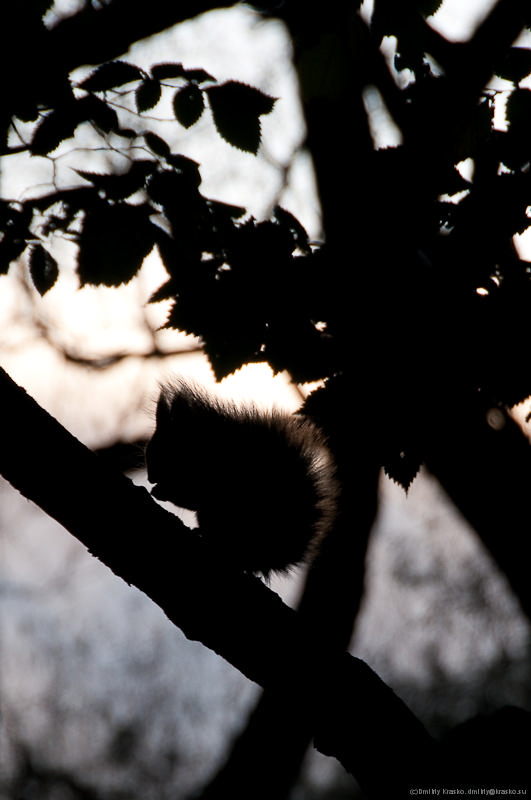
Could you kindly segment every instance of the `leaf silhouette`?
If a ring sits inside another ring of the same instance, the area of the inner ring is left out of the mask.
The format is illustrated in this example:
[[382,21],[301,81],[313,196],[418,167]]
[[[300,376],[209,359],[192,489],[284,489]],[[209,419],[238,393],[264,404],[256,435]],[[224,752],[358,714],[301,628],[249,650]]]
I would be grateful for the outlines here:
[[115,286],[129,282],[136,274],[142,265],[144,259],[153,248],[155,232],[149,218],[152,211],[150,206],[135,206],[124,203],[111,206],[105,203],[101,203],[87,215],[79,241],[78,272],[82,286],[88,284],[96,285]]
[[174,298],[177,293],[177,290],[173,279],[169,279],[156,290],[151,296],[147,302],[151,304]]
[[35,130],[32,141],[30,145],[30,150],[33,155],[46,155],[52,152],[65,140],[72,136],[79,122],[79,117],[74,111],[74,104],[70,104],[53,110],[43,118]]
[[35,287],[41,296],[42,296],[52,288],[56,281],[58,276],[58,263],[40,243],[30,248],[29,261],[30,274]]
[[142,112],[154,108],[160,100],[161,94],[161,87],[158,81],[147,78],[139,84],[135,93],[135,101],[138,112]]
[[164,62],[153,66],[150,71],[153,78],[158,81],[175,78],[184,77],[186,72],[181,63],[168,63]]
[[423,15],[427,17],[434,15],[439,9],[443,5],[443,0],[416,0],[415,4],[419,12]]
[[216,82],[216,78],[214,78],[211,74],[207,72],[203,69],[187,69],[184,71],[187,79],[191,82],[199,84],[206,82]]
[[166,141],[159,136],[149,131],[144,134],[144,140],[153,153],[159,157],[166,158],[171,154],[170,148]]
[[401,451],[388,460],[384,467],[384,471],[392,480],[403,488],[407,492],[418,473],[422,463],[422,459],[417,453],[409,451]]
[[78,118],[78,122],[89,120],[95,124],[99,129],[105,133],[119,129],[119,121],[116,111],[107,104],[104,100],[90,94],[89,96],[82,98],[76,102],[76,113]]
[[88,91],[104,91],[118,87],[139,79],[143,77],[143,73],[141,69],[127,62],[121,61],[112,61],[104,64],[99,67],[80,83],[80,87]]
[[274,106],[275,99],[255,88],[239,82],[231,81],[218,86],[214,86],[205,90],[209,101],[217,131],[230,144],[242,150],[256,154],[259,148],[261,135],[260,116],[271,112]]
[[91,183],[98,191],[103,192],[108,199],[118,200],[125,199],[144,187],[145,182],[147,177],[152,173],[156,166],[156,162],[149,160],[138,160],[133,163],[127,172],[120,174],[108,174],[94,173],[81,170],[76,170],[77,174]]
[[194,84],[190,83],[175,93],[173,100],[173,107],[175,116],[178,122],[186,128],[190,127],[197,122],[204,110],[204,101],[202,91]]

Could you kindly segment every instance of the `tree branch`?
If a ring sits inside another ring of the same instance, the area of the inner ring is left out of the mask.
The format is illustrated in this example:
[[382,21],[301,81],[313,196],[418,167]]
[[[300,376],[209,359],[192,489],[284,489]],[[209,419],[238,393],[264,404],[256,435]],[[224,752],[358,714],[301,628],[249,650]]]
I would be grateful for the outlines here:
[[[222,569],[192,532],[154,502],[144,488],[137,487],[120,474],[113,472],[37,405],[5,372],[0,371],[4,426],[0,456],[0,472],[25,495],[63,525],[114,572],[149,595],[190,638],[199,640],[232,663],[251,680],[282,692],[289,702],[289,710],[305,719],[320,751],[337,757],[356,777],[370,798],[396,796],[421,778],[419,773],[434,765],[435,745],[416,718],[366,664],[338,650],[330,651],[297,620],[297,615],[257,579]],[[49,452],[54,452],[54,469],[50,469]]]
[[468,42],[455,51],[455,58],[453,64],[448,60],[446,67],[452,77],[453,89],[464,98],[471,102],[475,101],[493,75],[496,67],[507,50],[515,41],[530,20],[530,13],[528,5],[520,0],[499,0],[491,12],[479,26],[474,35]]
[[494,428],[490,427],[477,402],[466,403],[464,399],[453,405],[449,402],[438,414],[434,412],[432,429],[426,433],[427,466],[440,481],[454,502],[474,528],[505,574],[525,613],[531,618],[531,590],[528,559],[521,557],[530,535],[529,490],[531,483],[531,448],[520,428],[510,417],[506,417],[504,427]]
[[49,33],[49,48],[59,62],[69,71],[82,65],[97,64],[110,60],[126,52],[131,44],[170,28],[179,23],[215,9],[235,6],[234,0],[218,0],[218,2],[207,2],[203,0],[182,0],[178,3],[169,3],[165,0],[152,0],[148,6],[141,0],[113,0],[96,10],[89,3],[85,8],[74,15],[59,22]]

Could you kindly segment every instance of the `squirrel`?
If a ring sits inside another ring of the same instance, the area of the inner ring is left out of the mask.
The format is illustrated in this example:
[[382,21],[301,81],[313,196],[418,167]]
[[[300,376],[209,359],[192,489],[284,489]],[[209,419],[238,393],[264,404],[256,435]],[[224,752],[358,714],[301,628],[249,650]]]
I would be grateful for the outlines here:
[[260,410],[254,405],[243,405],[213,397],[204,388],[178,380],[175,385],[163,387],[157,405],[155,431],[146,448],[146,463],[152,496],[196,512],[199,534],[223,561],[242,571],[269,577],[272,572],[286,572],[314,554],[319,542],[333,523],[338,492],[334,461],[323,433],[309,418],[297,413],[289,414],[276,409]]

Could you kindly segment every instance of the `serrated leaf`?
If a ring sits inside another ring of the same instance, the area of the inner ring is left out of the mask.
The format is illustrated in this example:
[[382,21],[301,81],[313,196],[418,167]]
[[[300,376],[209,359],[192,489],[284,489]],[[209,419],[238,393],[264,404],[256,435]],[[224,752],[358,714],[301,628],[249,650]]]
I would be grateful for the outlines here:
[[136,274],[142,265],[144,259],[152,250],[155,239],[155,233],[149,217],[152,212],[151,206],[134,206],[124,203],[109,206],[102,202],[98,207],[86,216],[82,232],[79,239],[78,272],[81,284],[116,286],[130,281]]
[[217,82],[215,77],[203,69],[188,69],[184,70],[186,78],[190,81],[199,84],[205,82]]
[[245,84],[234,81],[230,81],[221,85],[212,87],[205,90],[209,101],[217,131],[230,144],[242,150],[256,154],[260,144],[261,135],[260,116],[271,112],[276,101],[259,90]]
[[190,83],[177,91],[174,96],[173,101],[173,108],[176,120],[187,129],[198,121],[202,114],[205,106],[202,91],[194,84]]
[[197,188],[199,184],[197,178],[196,171],[183,171],[163,170],[153,174],[148,180],[146,189],[150,198],[165,209],[166,215],[173,216],[175,209],[184,218],[194,208],[197,201],[201,196]]
[[82,98],[76,102],[76,111],[79,121],[87,120],[95,124],[102,132],[107,133],[119,129],[119,123],[118,116],[115,110],[108,105],[104,100],[90,94],[89,96]]
[[74,111],[74,105],[69,105],[63,108],[59,108],[52,111],[40,122],[35,131],[30,146],[31,153],[34,155],[47,155],[52,152],[64,141],[72,136],[79,122],[79,118]]
[[135,101],[137,109],[140,113],[155,107],[161,98],[161,87],[158,81],[147,78],[138,85],[135,94]]
[[416,0],[415,4],[418,10],[423,16],[428,17],[433,15],[439,10],[443,3],[443,0]]
[[422,460],[415,452],[400,451],[384,465],[384,470],[387,475],[407,492],[418,473],[422,464]]
[[169,299],[175,298],[177,292],[177,288],[174,280],[170,278],[170,279],[160,286],[150,297],[148,301],[149,304],[153,304]]
[[184,77],[185,73],[182,63],[160,63],[153,66],[150,71],[153,78],[158,81],[168,79]]
[[144,77],[141,69],[127,62],[121,61],[112,61],[104,64],[99,67],[80,83],[80,87],[88,91],[106,91],[126,84]]
[[58,263],[40,243],[30,248],[29,259],[29,265],[31,277],[34,285],[38,292],[42,296],[52,288],[56,281],[58,276]]
[[201,183],[201,177],[199,169],[199,163],[181,154],[171,154],[167,159],[167,163],[174,167],[177,172],[183,174],[189,180],[191,185],[198,187]]
[[276,99],[266,94],[260,90],[247,84],[235,81],[229,81],[219,85],[206,89],[209,99],[215,98],[214,102],[216,106],[222,105],[231,107],[234,109],[245,108],[248,113],[252,113],[258,116],[269,113],[273,110]]
[[152,152],[159,157],[166,158],[171,154],[170,148],[166,141],[159,136],[151,132],[146,132],[144,135],[144,140]]
[[153,172],[156,166],[156,162],[149,160],[138,160],[133,163],[128,171],[121,174],[105,174],[89,172],[81,170],[75,170],[77,174],[89,182],[99,191],[104,193],[107,198],[115,200],[126,199],[136,192],[143,188],[147,177]]

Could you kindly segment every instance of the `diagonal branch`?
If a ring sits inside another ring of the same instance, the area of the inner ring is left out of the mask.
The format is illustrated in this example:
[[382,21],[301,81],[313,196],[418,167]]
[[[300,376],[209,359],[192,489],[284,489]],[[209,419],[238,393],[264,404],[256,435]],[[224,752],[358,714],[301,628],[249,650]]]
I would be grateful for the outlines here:
[[[320,751],[335,756],[354,774],[370,798],[397,797],[434,767],[435,745],[417,719],[366,664],[338,650],[329,650],[298,623],[296,615],[258,579],[221,569],[194,535],[153,501],[144,488],[133,486],[125,477],[109,469],[32,400],[5,372],[0,371],[4,426],[0,456],[0,472],[25,495],[62,524],[113,571],[148,594],[190,638],[199,640],[232,663],[253,681],[282,692],[289,700],[291,712],[306,719]],[[49,453],[54,452],[54,467],[50,470]]]
[[131,44],[170,28],[177,24],[215,9],[231,7],[236,4],[231,0],[218,0],[218,2],[208,2],[204,0],[186,0],[176,3],[169,3],[165,0],[152,0],[148,6],[141,0],[113,0],[95,10],[90,3],[76,14],[59,22],[49,33],[49,48],[68,71],[83,65],[96,64],[112,59],[126,52]]
[[476,402],[468,404],[462,401],[458,404],[448,402],[438,415],[434,413],[434,424],[426,436],[427,466],[441,482],[451,498],[476,531],[505,574],[525,613],[531,618],[531,591],[528,560],[522,557],[530,532],[528,495],[531,482],[531,448],[518,425],[509,417],[496,428],[491,428]]
[[513,44],[530,20],[530,13],[528,4],[519,0],[498,0],[496,5],[477,29],[473,37],[457,51],[458,55],[453,65],[447,64],[447,68],[451,71],[455,90],[470,101],[477,98],[493,75],[496,68],[509,47]]

